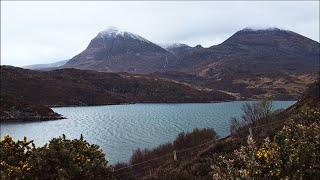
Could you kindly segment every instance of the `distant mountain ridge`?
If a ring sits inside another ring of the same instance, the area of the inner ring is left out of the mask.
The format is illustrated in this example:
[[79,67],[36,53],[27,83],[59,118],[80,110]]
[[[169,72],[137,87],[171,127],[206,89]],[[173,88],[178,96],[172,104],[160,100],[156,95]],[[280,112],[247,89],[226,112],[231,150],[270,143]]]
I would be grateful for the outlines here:
[[58,68],[62,66],[68,62],[68,60],[61,60],[63,61],[52,62],[54,63],[42,64],[36,64],[32,65],[22,66],[22,68],[34,70],[38,70],[52,68]]
[[183,44],[174,44],[163,48],[140,36],[135,34],[112,28],[101,32],[93,39],[84,51],[74,57],[62,67],[66,68],[70,67],[74,68],[113,72],[153,73],[153,72],[178,71],[204,76],[223,75],[228,69],[239,68],[237,71],[264,73],[271,71],[280,71],[297,73],[313,71],[314,73],[318,66],[319,54],[319,43],[296,33],[290,31],[274,28],[258,30],[246,28],[237,32],[222,43],[208,48],[204,48],[200,46],[193,47]]
[[245,73],[249,75],[256,74],[261,74],[278,72],[291,73],[305,73],[316,72],[319,67],[319,43],[296,33],[289,31],[277,29],[255,30],[245,29],[237,32],[221,44],[207,48],[202,48],[198,49],[194,48],[188,53],[175,53],[181,59],[180,64],[176,65],[176,70],[203,76],[217,76],[224,77],[233,74]]

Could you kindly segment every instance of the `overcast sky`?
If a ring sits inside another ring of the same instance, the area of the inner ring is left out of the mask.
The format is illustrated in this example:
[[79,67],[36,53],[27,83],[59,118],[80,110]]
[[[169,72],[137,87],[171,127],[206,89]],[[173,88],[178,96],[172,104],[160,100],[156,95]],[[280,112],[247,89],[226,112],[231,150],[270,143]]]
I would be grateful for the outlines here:
[[185,43],[192,46],[200,44],[206,47],[220,43],[237,31],[246,27],[262,28],[277,27],[294,31],[319,42],[319,1],[307,2],[288,1],[280,2],[273,1],[257,2],[231,2],[213,1],[197,2],[193,1],[183,2],[170,2],[166,1],[160,2],[123,2],[109,2],[105,1],[93,2],[86,1],[78,2],[64,2],[60,1],[52,2],[1,2],[1,64],[7,64],[17,66],[42,63],[47,63],[71,58],[85,49],[91,39],[95,37],[98,32],[111,26],[141,35],[151,41],[159,44],[174,43]]

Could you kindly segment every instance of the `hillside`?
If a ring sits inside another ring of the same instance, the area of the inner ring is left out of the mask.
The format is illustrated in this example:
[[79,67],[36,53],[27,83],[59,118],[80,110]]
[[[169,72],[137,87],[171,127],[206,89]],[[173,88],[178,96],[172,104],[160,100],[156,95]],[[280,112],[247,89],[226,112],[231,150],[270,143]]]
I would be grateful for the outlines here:
[[44,106],[38,105],[33,104],[28,102],[20,101],[13,97],[7,95],[1,94],[0,101],[1,106],[0,109],[0,121],[13,121],[17,120],[22,121],[20,120],[26,121],[33,120],[31,121],[38,120],[49,120],[62,119],[63,117],[55,112],[49,108]]
[[70,69],[64,69],[49,71],[36,71],[8,66],[1,66],[1,93],[10,95],[15,97],[19,100],[27,101],[32,103],[49,106],[96,105],[130,103],[151,103],[149,102],[166,103],[197,102],[206,102],[234,100],[234,97],[225,93],[219,91],[202,89],[195,86],[186,85],[172,81],[154,78],[141,75],[108,73],[84,70]]
[[224,78],[210,78],[181,72],[173,71],[169,71],[160,73],[160,72],[150,74],[155,77],[174,80],[177,81],[210,89],[216,89],[222,91],[227,92],[236,96],[238,100],[249,100],[247,99],[259,100],[270,97],[272,97],[276,100],[295,100],[299,98],[308,85],[312,84],[316,80],[318,76],[316,73],[308,74],[291,75],[282,73],[276,73],[267,75],[263,74],[248,76],[238,77],[234,77],[228,76]]

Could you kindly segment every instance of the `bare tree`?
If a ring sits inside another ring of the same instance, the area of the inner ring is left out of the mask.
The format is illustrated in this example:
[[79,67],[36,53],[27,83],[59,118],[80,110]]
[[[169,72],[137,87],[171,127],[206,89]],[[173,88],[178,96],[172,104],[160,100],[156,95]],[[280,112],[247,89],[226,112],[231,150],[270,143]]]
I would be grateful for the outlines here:
[[273,107],[271,99],[266,99],[258,102],[246,103],[245,103],[242,108],[243,114],[240,119],[234,118],[236,117],[231,118],[230,123],[230,131],[233,135],[240,128],[244,126],[251,125],[256,125],[258,122],[267,118],[273,114]]

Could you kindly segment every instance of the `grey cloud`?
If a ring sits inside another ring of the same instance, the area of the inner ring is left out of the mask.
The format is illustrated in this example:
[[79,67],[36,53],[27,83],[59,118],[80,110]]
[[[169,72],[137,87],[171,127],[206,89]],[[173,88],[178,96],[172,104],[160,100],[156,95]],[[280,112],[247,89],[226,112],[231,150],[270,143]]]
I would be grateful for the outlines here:
[[7,64],[19,66],[28,64],[45,63],[70,58],[83,50],[97,33],[109,26],[114,26],[140,35],[156,43],[162,44],[173,42],[185,43],[194,46],[200,43],[206,47],[220,43],[237,31],[246,27],[257,27],[261,28],[272,27],[277,27],[294,31],[319,42],[319,1],[309,2],[286,1],[280,2],[273,1],[255,2],[234,2],[230,1],[224,2],[220,1],[200,2],[143,2],[110,2],[106,1],[92,2],[87,1],[75,2],[10,2],[6,1],[1,3],[1,64]]

